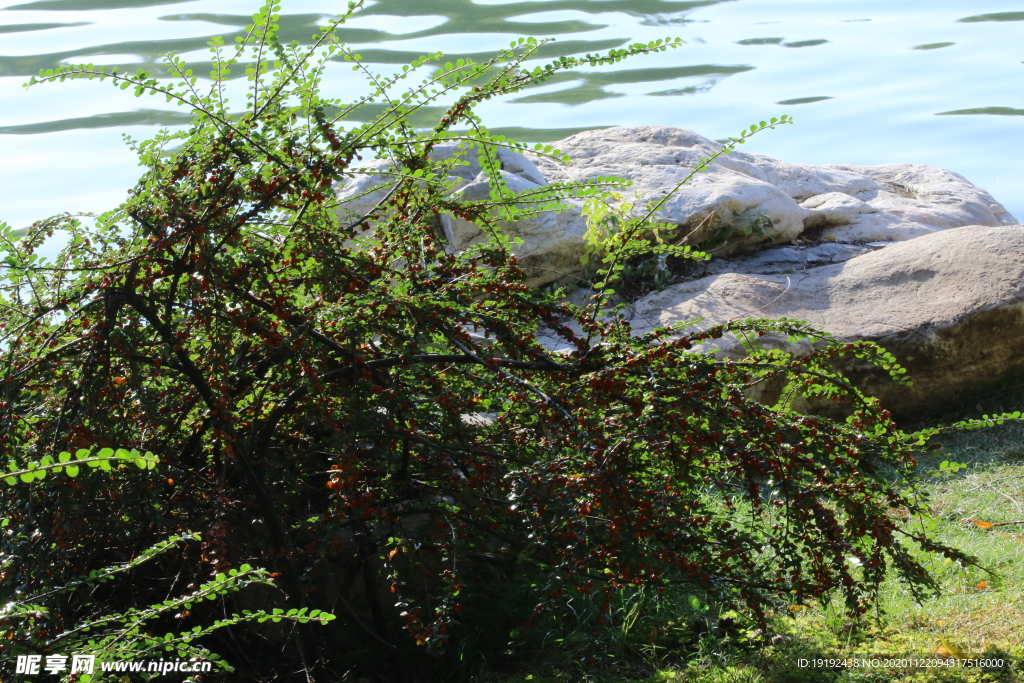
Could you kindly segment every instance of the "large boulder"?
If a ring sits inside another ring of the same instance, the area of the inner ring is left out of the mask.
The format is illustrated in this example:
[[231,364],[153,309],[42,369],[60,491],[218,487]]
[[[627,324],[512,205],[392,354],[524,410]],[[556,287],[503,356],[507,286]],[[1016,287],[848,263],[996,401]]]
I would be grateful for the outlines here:
[[[701,161],[721,150],[723,145],[689,131],[670,127],[645,126],[611,128],[580,133],[554,144],[573,158],[569,166],[542,156],[530,156],[500,148],[497,153],[505,186],[514,193],[531,192],[554,182],[589,180],[610,176],[626,178],[633,183],[625,194],[638,214],[650,200],[658,200],[675,191],[655,217],[662,223],[677,226],[677,238],[725,258],[711,264],[709,272],[785,273],[845,259],[867,250],[872,242],[902,241],[943,230],[970,225],[1011,225],[1017,221],[987,193],[951,171],[911,164],[809,166],[738,151],[721,157],[681,187],[676,188]],[[522,241],[514,250],[532,285],[540,285],[578,275],[586,245],[586,223],[578,203],[566,202],[561,212],[547,211],[496,224],[503,232]],[[346,225],[373,211],[392,189],[392,162],[375,159],[356,169],[338,190],[340,220]],[[453,199],[488,200],[492,190],[490,178],[481,169],[478,150],[453,143],[435,146],[430,158],[450,163],[449,192]],[[439,226],[456,252],[490,237],[477,223],[443,214]]]
[[[781,275],[720,274],[672,286],[635,302],[633,328],[638,332],[683,321],[692,321],[689,330],[743,318],[787,318],[807,321],[841,340],[873,340],[892,353],[906,369],[913,386],[896,384],[886,373],[852,362],[844,368],[863,391],[878,397],[898,418],[915,419],[946,406],[957,398],[991,386],[1024,365],[1024,226],[967,226],[932,233],[854,257],[848,261]],[[808,352],[807,342],[792,343],[780,336],[763,338],[764,344],[802,355]],[[725,338],[716,342],[719,352],[734,358],[746,355],[738,340]]]
[[[755,154],[736,151],[717,160],[674,194],[657,215],[661,221],[679,226],[690,244],[710,247],[716,255],[727,255],[765,245],[785,243],[802,236],[845,242],[901,241],[944,229],[969,225],[1008,225],[1017,222],[989,194],[953,172],[920,165],[890,164],[869,167],[833,164],[818,166],[790,163]],[[689,131],[670,127],[645,126],[586,131],[553,144],[573,158],[568,167],[545,158],[533,159],[548,181],[592,180],[601,176],[620,176],[634,182],[626,198],[638,198],[634,211],[643,211],[646,200],[658,200],[674,189],[700,162],[722,149],[722,145]]]
[[[893,382],[887,374],[853,362],[842,368],[867,392],[878,396],[898,417],[917,417],[991,384],[1024,365],[1024,228],[989,194],[951,171],[911,164],[870,166],[794,164],[739,151],[723,156],[683,186],[676,187],[703,160],[723,149],[720,144],[683,129],[650,126],[586,131],[554,144],[573,158],[570,164],[502,149],[498,153],[504,187],[516,194],[540,190],[550,183],[621,177],[633,182],[625,197],[637,212],[675,190],[655,218],[678,228],[678,236],[717,255],[700,278],[646,296],[632,306],[634,328],[641,332],[654,326],[701,318],[699,326],[748,317],[803,319],[842,340],[868,339],[879,343],[897,357],[914,383],[910,388]],[[567,202],[562,212],[549,211],[494,225],[519,241],[515,252],[534,286],[577,275],[585,245],[586,223],[579,204]],[[375,210],[392,189],[390,161],[369,161],[338,189],[340,220],[353,221]],[[466,201],[490,200],[493,187],[475,149],[449,144],[436,146],[430,157],[450,163],[449,197]],[[490,238],[478,223],[447,214],[438,220],[453,251]],[[809,351],[806,345],[768,336],[761,341],[801,355]],[[718,340],[719,351],[730,356],[744,355],[738,340]]]

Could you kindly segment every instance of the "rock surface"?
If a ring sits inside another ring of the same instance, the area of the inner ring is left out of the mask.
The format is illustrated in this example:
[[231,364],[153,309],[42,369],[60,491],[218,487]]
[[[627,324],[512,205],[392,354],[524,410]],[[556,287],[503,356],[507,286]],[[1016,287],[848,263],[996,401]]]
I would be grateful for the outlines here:
[[[715,255],[728,255],[762,245],[788,242],[801,236],[847,243],[906,240],[945,229],[970,225],[1012,225],[1017,221],[987,193],[951,171],[913,164],[862,166],[835,164],[816,166],[790,163],[759,155],[737,151],[720,158],[678,191],[659,212],[660,220],[680,226],[691,244],[711,246]],[[645,199],[660,199],[677,185],[701,160],[719,151],[723,145],[686,130],[668,127],[646,126],[587,131],[553,144],[574,159],[567,168],[546,159],[534,159],[549,182],[620,176],[634,181],[630,193]]]
[[[698,328],[744,317],[803,319],[842,340],[866,339],[879,343],[897,358],[914,384],[909,387],[894,383],[886,373],[852,365],[847,368],[860,389],[878,397],[900,419],[918,418],[966,394],[986,388],[1024,365],[1024,226],[995,227],[967,226],[934,233],[858,256],[844,263],[827,265],[786,276],[725,273],[675,285],[645,297],[634,304],[634,328],[641,333],[655,326],[701,318]],[[782,348],[803,355],[808,349],[779,338],[764,337],[767,347]],[[726,356],[745,356],[737,341],[724,338],[717,343]]]
[[[521,239],[522,243],[513,250],[527,274],[529,284],[540,285],[570,276],[580,271],[580,258],[584,253],[586,225],[578,203],[566,202],[566,209],[560,212],[548,211],[535,214],[514,222],[498,222],[499,226],[507,236]],[[395,164],[386,160],[373,160],[359,165],[357,174],[347,180],[337,191],[339,221],[344,225],[354,222],[373,211],[392,189],[393,184],[388,174]],[[478,150],[465,148],[455,144],[437,145],[429,155],[433,161],[451,161],[450,196],[468,201],[489,199],[491,190],[489,178],[480,165]],[[516,194],[544,187],[548,182],[534,164],[524,155],[505,149],[498,149],[497,154],[501,167],[500,172],[509,190]],[[459,251],[490,237],[477,224],[449,215],[441,215],[441,226],[452,248]]]
[[[536,286],[563,279],[580,271],[580,260],[585,251],[587,225],[581,211],[581,203],[566,201],[564,210],[539,212],[515,221],[498,221],[497,226],[506,235],[523,241],[513,249],[520,266],[526,271],[528,284]],[[455,216],[441,215],[441,223],[451,247],[458,251],[478,242],[487,240],[490,236],[475,223]],[[452,195],[468,201],[489,200],[492,184],[486,174],[481,173],[477,178]],[[500,173],[508,189],[517,194],[540,188],[542,185],[503,169]]]
[[870,243],[865,245],[825,242],[815,246],[791,245],[772,247],[750,254],[731,258],[715,259],[706,264],[705,269],[710,274],[733,273],[760,274],[789,274],[828,264],[839,263],[868,252],[895,244],[894,242]]

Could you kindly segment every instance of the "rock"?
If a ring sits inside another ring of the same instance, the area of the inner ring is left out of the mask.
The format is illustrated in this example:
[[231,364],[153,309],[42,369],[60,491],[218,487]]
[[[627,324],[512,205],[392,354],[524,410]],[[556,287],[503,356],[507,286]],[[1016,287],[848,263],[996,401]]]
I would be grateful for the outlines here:
[[[967,226],[929,233],[915,239],[859,255],[843,263],[822,266],[786,276],[726,273],[676,285],[645,297],[634,304],[634,330],[639,333],[656,326],[702,318],[692,329],[749,317],[804,320],[844,341],[863,339],[877,342],[894,355],[906,369],[913,386],[900,386],[883,372],[852,361],[842,368],[863,391],[879,397],[898,419],[916,419],[963,396],[990,387],[1024,364],[1024,226]],[[808,351],[807,342],[792,344],[782,337],[767,336],[764,344],[803,355]],[[745,355],[737,339],[723,338],[716,343],[721,353],[735,358]]]
[[[512,222],[498,222],[505,234],[523,241],[512,249],[526,273],[528,284],[542,285],[580,272],[580,257],[584,254],[586,225],[578,203],[568,202],[563,212],[546,211]],[[372,212],[394,186],[387,176],[395,164],[386,160],[372,160],[360,165],[356,174],[346,180],[336,193],[340,204],[338,214],[342,225],[347,225]],[[456,144],[443,144],[435,147],[428,156],[434,161],[451,161],[450,196],[472,201],[489,199],[491,190],[490,180],[480,165],[478,150],[465,148]],[[501,148],[496,152],[501,168],[500,173],[510,191],[517,193],[546,186],[548,182],[534,164],[522,154]],[[452,248],[459,251],[488,237],[477,224],[450,215],[441,215],[441,226]]]
[[805,255],[806,263],[817,265],[844,261],[866,252],[871,245],[859,246],[847,244],[831,243],[825,243],[807,250]]
[[[964,225],[1010,225],[1016,222],[989,194],[951,171],[910,164],[809,166],[738,151],[720,158],[672,195],[655,217],[660,221],[678,227],[674,239],[712,251],[718,257],[736,257],[711,263],[707,272],[788,273],[851,258],[865,251],[864,243],[902,241]],[[674,189],[699,162],[722,149],[721,145],[689,131],[667,127],[645,126],[586,131],[554,144],[573,158],[568,167],[547,157],[528,156],[504,149],[498,151],[502,177],[512,192],[530,192],[553,182],[591,180],[604,176],[623,177],[633,182],[624,199],[633,200],[635,214],[644,211],[647,201],[661,199]],[[534,286],[578,275],[585,246],[586,223],[578,203],[566,202],[564,212],[549,211],[497,224],[507,234],[523,242],[513,250]],[[387,176],[392,162],[378,160],[367,163],[337,191],[340,221],[347,226],[371,212],[393,187]],[[491,193],[490,179],[481,169],[478,152],[453,143],[435,146],[430,158],[450,162],[450,197],[486,201]],[[452,216],[440,216],[440,225],[454,250],[461,250],[488,237],[478,224]],[[765,250],[754,257],[747,252]]]
[[[712,165],[678,190],[657,214],[658,220],[678,225],[690,244],[717,246],[715,254],[726,254],[764,242],[789,242],[803,230],[804,212],[793,198],[772,183],[755,176],[772,177],[778,175],[759,166],[783,163],[764,157],[734,154],[734,158],[725,159]],[[573,158],[567,168],[545,158],[535,158],[539,169],[551,181],[591,180],[604,176],[623,177],[633,182],[627,194],[630,199],[659,200],[674,189],[701,160],[721,149],[721,145],[689,131],[666,127],[644,126],[611,128],[580,133],[553,145]],[[638,215],[645,211],[645,201],[638,201],[634,211]],[[749,166],[748,173],[732,169],[737,164]]]
[[[339,215],[344,220],[354,220],[371,212],[393,187],[388,176],[389,171],[394,168],[394,163],[383,158],[362,162],[352,169],[353,173],[335,191],[340,204]],[[435,146],[428,156],[432,161],[451,162],[451,174],[448,179],[451,184],[451,191],[456,192],[478,178],[483,170],[480,164],[478,150],[465,148],[457,144],[451,143]],[[546,185],[547,181],[533,163],[523,155],[506,149],[499,149],[497,154],[501,168],[536,185]]]
[[[522,240],[521,244],[513,248],[519,264],[526,272],[528,283],[536,286],[565,278],[579,272],[586,244],[585,237],[587,225],[578,202],[564,202],[565,209],[559,212],[545,211],[527,216],[515,221],[497,221],[498,228],[507,236]],[[455,250],[460,251],[473,244],[484,241],[490,237],[478,224],[454,216],[442,215],[441,219],[446,238]],[[472,201],[488,200],[491,192],[491,182],[486,174],[481,173],[475,180],[452,195],[456,198]],[[500,173],[508,189],[516,194],[543,187],[522,176],[501,169]]]
[[[910,164],[889,164],[871,167],[833,164],[814,166],[784,162],[760,155],[736,151],[717,160],[674,195],[657,215],[660,220],[679,226],[690,244],[702,245],[721,257],[768,244],[788,242],[805,233],[839,242],[902,241],[940,230],[969,225],[1011,225],[1017,221],[987,193],[951,171]],[[554,144],[573,158],[571,166],[563,167],[548,159],[536,158],[537,166],[549,181],[585,180],[605,176],[622,176],[634,182],[627,196],[658,200],[674,188],[699,162],[723,148],[719,143],[678,128],[646,126],[587,131]]]
[[352,168],[352,174],[336,189],[336,197],[339,202],[338,214],[339,220],[343,226],[360,221],[365,216],[373,211],[393,187],[387,174],[394,166],[391,162],[380,160],[373,160],[361,163]]
[[866,245],[843,244],[827,242],[813,247],[794,245],[768,248],[752,254],[713,260],[707,264],[705,270],[711,274],[734,273],[757,274],[789,274],[826,264],[841,262],[872,250]]
[[802,202],[801,207],[808,211],[805,221],[805,227],[821,229],[821,236],[843,242],[902,241],[940,230],[969,225],[1010,225],[1016,223],[1015,219],[987,193],[951,171],[915,164],[888,164],[870,167],[832,164],[822,168],[834,169],[860,174],[876,182],[876,187],[863,189],[850,194],[835,192],[814,196]]
[[[828,192],[823,194],[815,195],[802,202],[801,206],[807,212],[804,222],[807,229],[818,229],[850,224],[867,216],[878,218],[877,209],[865,201],[852,195],[836,192]],[[878,192],[874,188],[863,192]]]

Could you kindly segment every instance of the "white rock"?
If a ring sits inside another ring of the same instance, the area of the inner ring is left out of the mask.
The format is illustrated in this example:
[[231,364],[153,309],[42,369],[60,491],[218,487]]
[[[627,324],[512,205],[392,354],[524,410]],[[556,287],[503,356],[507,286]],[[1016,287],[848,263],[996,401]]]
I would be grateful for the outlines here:
[[824,168],[859,174],[876,182],[877,186],[846,194],[835,192],[814,196],[802,202],[801,207],[808,211],[804,224],[809,229],[822,229],[821,236],[844,242],[902,241],[940,230],[969,225],[1010,225],[1017,221],[986,192],[951,171],[915,164],[887,164],[875,166],[830,165]]
[[367,215],[384,199],[394,186],[393,180],[387,175],[394,166],[391,162],[380,160],[372,160],[353,168],[352,173],[336,191],[336,197],[339,202],[338,214],[340,222],[344,226],[361,221]]
[[[659,213],[659,219],[682,227],[691,244],[713,245],[715,255],[727,255],[762,244],[788,242],[806,230],[839,242],[899,241],[946,229],[968,225],[1010,225],[1017,221],[987,193],[951,171],[913,164],[862,166],[833,164],[818,166],[791,163],[738,151],[718,159],[676,194]],[[537,159],[538,167],[551,180],[579,180],[621,175],[635,183],[628,194],[646,199],[663,197],[701,161],[721,149],[720,144],[683,129],[648,126],[587,131],[554,144],[574,159],[567,169],[547,159]]]
[[[540,285],[578,273],[581,268],[580,259],[584,251],[586,224],[581,214],[579,204],[566,202],[564,212],[547,211],[515,221],[500,221],[496,224],[505,234],[523,241],[512,250],[527,273],[527,281],[534,285]],[[338,215],[342,226],[354,223],[376,210],[394,186],[395,177],[389,178],[388,173],[395,167],[393,162],[386,160],[373,160],[360,165],[336,192],[339,202]],[[435,147],[428,156],[433,160],[450,162],[450,196],[471,201],[490,199],[491,184],[480,163],[479,150],[455,144],[443,144]],[[548,185],[547,181],[534,164],[524,155],[500,147],[496,154],[501,167],[499,172],[510,192],[517,193]],[[478,224],[448,215],[442,215],[439,222],[454,250],[462,250],[489,237]]]
[[[579,203],[564,202],[565,210],[558,212],[546,211],[527,216],[514,221],[498,221],[497,226],[503,234],[523,241],[513,249],[520,266],[526,271],[528,284],[539,285],[561,279],[579,272],[581,268],[580,259],[584,254],[586,226]],[[490,235],[477,224],[454,216],[443,215],[441,219],[445,235],[454,249],[461,250],[473,244],[489,239]],[[487,174],[482,173],[453,196],[469,201],[487,200],[490,196],[492,187]],[[541,187],[521,176],[502,170],[500,173],[509,191],[516,194]]]
[[[702,245],[724,243],[715,253],[729,253],[764,242],[787,242],[802,232],[804,212],[789,194],[751,173],[756,173],[765,178],[774,177],[770,169],[761,168],[766,164],[779,163],[765,157],[737,153],[710,167],[680,188],[657,214],[658,220],[681,226],[681,233],[689,235],[688,243]],[[645,201],[660,199],[677,186],[701,160],[721,149],[721,145],[688,131],[672,128],[648,126],[635,128],[620,127],[583,132],[553,145],[572,156],[571,166],[562,167],[547,159],[535,159],[542,172],[552,181],[593,180],[605,175],[629,179],[633,184],[627,194],[629,198],[639,197],[633,212],[638,215],[645,211]]]
[[[352,173],[335,192],[340,204],[339,215],[348,220],[354,220],[371,212],[393,187],[395,176],[389,179],[388,174],[395,166],[394,162],[384,159],[364,161],[352,168]],[[431,160],[450,163],[451,171],[449,179],[453,193],[477,178],[483,171],[479,157],[479,150],[452,143],[436,145],[428,155]],[[500,147],[496,153],[502,169],[524,178],[537,185],[546,185],[547,181],[533,163],[525,155]]]

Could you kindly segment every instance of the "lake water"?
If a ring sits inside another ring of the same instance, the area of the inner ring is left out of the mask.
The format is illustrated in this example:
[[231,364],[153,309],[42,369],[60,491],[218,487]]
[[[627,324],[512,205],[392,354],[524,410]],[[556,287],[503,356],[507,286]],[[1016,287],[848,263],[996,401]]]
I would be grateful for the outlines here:
[[[555,140],[582,129],[618,125],[673,125],[717,139],[735,135],[749,123],[786,113],[798,123],[758,135],[744,149],[796,162],[870,164],[913,161],[952,169],[989,191],[1019,219],[1024,220],[1024,40],[1024,0],[707,0],[696,2],[665,0],[382,0],[367,5],[345,28],[342,36],[368,60],[386,72],[427,51],[482,58],[521,35],[557,38],[547,55],[588,53],[668,36],[683,37],[684,47],[597,70],[584,70],[480,109],[486,124],[525,141]],[[158,126],[180,124],[183,116],[154,98],[138,100],[106,83],[78,82],[23,88],[21,84],[40,69],[85,62],[157,70],[160,54],[171,50],[206,62],[206,40],[220,34],[230,43],[259,5],[243,0],[32,0],[13,4],[0,4],[0,219],[16,227],[61,211],[98,211],[116,206],[139,173],[133,155],[121,142],[121,133],[143,138]],[[284,38],[306,39],[344,4],[317,0],[283,0]],[[340,94],[362,85],[340,64],[329,83]]]

